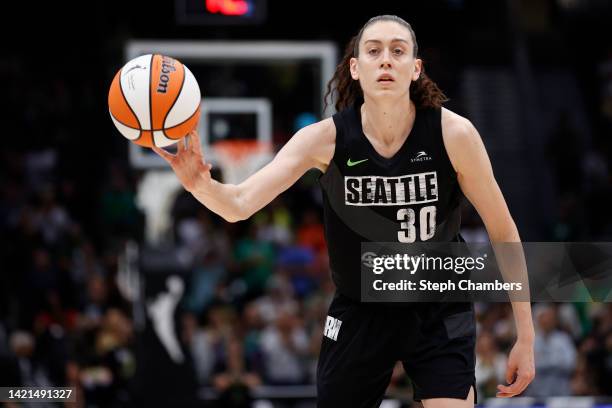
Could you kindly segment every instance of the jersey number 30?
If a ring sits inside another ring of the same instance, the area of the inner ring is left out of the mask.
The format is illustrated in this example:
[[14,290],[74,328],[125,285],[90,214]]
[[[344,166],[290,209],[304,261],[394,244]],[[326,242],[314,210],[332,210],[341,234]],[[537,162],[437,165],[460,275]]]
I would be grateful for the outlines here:
[[[414,209],[410,208],[402,208],[397,211],[397,220],[400,221],[400,229],[398,232],[398,242],[409,243],[415,242],[416,238],[416,225],[415,227],[416,218]],[[419,224],[420,240],[425,241],[430,239],[434,236],[436,224],[436,206],[424,206],[419,211]]]

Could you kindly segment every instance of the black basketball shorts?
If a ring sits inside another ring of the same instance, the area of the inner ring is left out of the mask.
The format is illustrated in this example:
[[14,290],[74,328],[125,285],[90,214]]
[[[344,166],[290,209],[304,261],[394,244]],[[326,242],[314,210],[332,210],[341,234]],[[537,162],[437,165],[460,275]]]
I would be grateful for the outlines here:
[[414,303],[401,307],[371,303],[360,303],[336,292],[325,323],[321,350],[317,368],[317,406],[322,408],[353,407],[373,408],[380,405],[397,361],[401,361],[414,387],[415,400],[434,398],[453,398],[466,399],[473,385],[475,393],[475,324],[473,303]]

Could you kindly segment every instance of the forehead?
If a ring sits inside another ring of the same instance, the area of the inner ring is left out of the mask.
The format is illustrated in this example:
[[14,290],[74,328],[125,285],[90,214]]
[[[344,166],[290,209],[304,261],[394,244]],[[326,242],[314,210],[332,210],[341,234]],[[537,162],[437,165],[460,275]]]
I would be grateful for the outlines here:
[[402,39],[412,45],[412,41],[411,34],[408,28],[399,23],[392,21],[379,21],[367,27],[362,34],[361,44],[365,44],[366,41],[373,40],[387,42],[397,39]]

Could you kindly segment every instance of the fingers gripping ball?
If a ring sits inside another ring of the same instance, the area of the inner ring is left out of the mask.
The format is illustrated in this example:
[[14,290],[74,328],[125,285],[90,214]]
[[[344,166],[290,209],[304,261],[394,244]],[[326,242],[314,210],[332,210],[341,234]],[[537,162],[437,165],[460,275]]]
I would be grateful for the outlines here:
[[194,76],[187,67],[177,60],[164,55],[151,54],[138,57],[130,61],[121,68],[114,78],[109,91],[108,100],[110,115],[115,125],[124,137],[139,145],[149,147],[155,146],[165,147],[175,143],[194,129],[199,119],[201,96],[198,84]]

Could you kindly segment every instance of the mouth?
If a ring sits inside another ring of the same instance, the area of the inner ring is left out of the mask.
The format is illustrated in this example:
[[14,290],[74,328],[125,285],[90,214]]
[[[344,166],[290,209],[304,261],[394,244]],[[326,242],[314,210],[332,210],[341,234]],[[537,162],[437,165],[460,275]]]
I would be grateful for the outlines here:
[[394,77],[388,74],[383,74],[378,77],[377,82],[382,83],[389,83],[394,82]]

